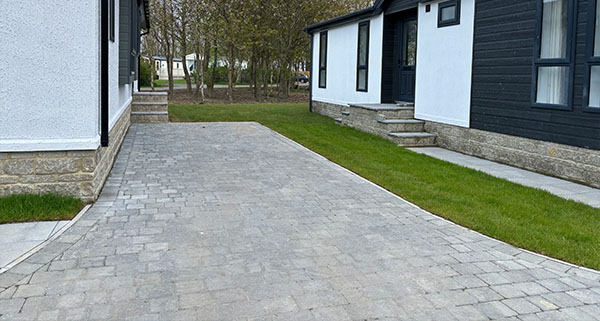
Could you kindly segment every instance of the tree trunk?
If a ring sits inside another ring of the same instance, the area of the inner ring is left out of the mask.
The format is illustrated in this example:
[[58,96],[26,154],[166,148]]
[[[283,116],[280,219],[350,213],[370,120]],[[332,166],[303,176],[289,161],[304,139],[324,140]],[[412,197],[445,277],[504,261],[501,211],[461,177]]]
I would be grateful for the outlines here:
[[214,86],[216,81],[216,70],[218,62],[218,55],[217,48],[215,45],[214,49],[213,64],[212,68],[212,72],[211,81],[209,85],[209,93],[211,93],[211,96],[214,90]]
[[[210,83],[211,81],[209,75],[209,64],[210,60],[211,46],[206,42],[205,41],[204,48],[204,55],[202,63],[203,63],[202,67],[203,73],[202,77],[203,81],[203,83],[207,83],[209,88],[210,88]],[[210,91],[209,94],[210,96]]]
[[151,68],[151,91],[155,91],[155,83],[154,85],[155,79],[156,65],[155,60],[154,60],[151,55],[150,60]]
[[168,85],[168,90],[169,94],[173,94],[174,89],[173,70],[173,56],[169,53],[166,58],[167,58],[167,63],[168,79],[169,87]]
[[185,79],[186,81],[187,89],[190,94],[192,93],[192,87],[190,74],[187,67],[187,60],[185,56],[185,52],[187,51],[183,50],[184,53],[182,61],[182,66],[184,70]]
[[229,48],[229,58],[228,79],[228,100],[229,102],[233,102],[233,76],[235,69],[234,47],[234,45],[230,43]]
[[196,68],[196,74],[195,78],[196,86],[196,96],[200,96],[201,102],[202,103],[204,103],[205,96],[204,93],[204,80],[203,82],[204,74],[204,67],[203,69],[204,64],[203,63],[200,59],[199,50],[201,48],[197,48],[195,56],[195,63],[197,67],[198,65],[200,69]]

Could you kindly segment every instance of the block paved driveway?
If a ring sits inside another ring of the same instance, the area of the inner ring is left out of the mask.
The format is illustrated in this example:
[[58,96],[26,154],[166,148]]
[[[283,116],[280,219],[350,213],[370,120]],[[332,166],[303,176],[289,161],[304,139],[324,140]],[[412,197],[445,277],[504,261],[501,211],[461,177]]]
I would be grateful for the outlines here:
[[597,320],[600,315],[600,285],[597,273],[551,261],[490,239],[450,223],[413,206],[256,123],[133,125],[98,204],[65,234],[38,253],[0,277],[0,320],[76,320],[91,319],[114,320],[381,320]]

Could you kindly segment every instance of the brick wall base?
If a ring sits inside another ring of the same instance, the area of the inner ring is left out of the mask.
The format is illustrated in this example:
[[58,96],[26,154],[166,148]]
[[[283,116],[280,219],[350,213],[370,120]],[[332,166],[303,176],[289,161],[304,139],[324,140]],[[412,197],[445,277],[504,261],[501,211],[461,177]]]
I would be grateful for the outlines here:
[[426,132],[438,134],[437,142],[439,146],[447,149],[514,166],[548,175],[562,178],[600,188],[600,151],[547,142],[467,128],[427,121],[425,125]]
[[321,102],[317,101],[313,101],[313,112],[333,118],[339,118],[341,117],[341,113],[343,106],[341,105],[334,104]]
[[17,194],[37,194],[54,193],[73,196],[81,199],[85,202],[94,201],[98,196],[111,169],[117,154],[130,126],[131,105],[125,111],[109,133],[109,147],[100,147],[96,150],[74,151],[28,152],[16,152],[0,153],[0,197]]

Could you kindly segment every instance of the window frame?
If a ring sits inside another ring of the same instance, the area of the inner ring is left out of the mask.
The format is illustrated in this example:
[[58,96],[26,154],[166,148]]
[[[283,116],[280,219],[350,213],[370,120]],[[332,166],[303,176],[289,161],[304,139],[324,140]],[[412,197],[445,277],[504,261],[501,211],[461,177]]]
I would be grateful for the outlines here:
[[583,106],[583,110],[587,112],[600,113],[600,107],[596,107],[590,106],[589,102],[591,87],[591,73],[592,67],[600,67],[600,56],[594,56],[594,52],[596,31],[596,20],[597,16],[600,12],[596,12],[598,0],[589,0],[588,16],[587,18],[588,24],[586,32],[586,57],[584,81]]
[[[566,58],[540,58],[541,54],[541,47],[543,24],[543,0],[537,0],[536,35],[536,39],[534,47],[532,77],[531,100],[532,108],[549,109],[571,111],[573,110],[573,100],[574,96],[573,89],[574,85],[575,63],[575,35],[576,13],[575,0],[568,0],[567,11],[568,18],[567,23],[567,43]],[[540,67],[565,67],[569,68],[568,74],[567,95],[567,104],[565,105],[542,103],[537,103],[538,71]]]
[[[450,0],[448,1],[442,2],[438,4],[438,28],[448,27],[449,26],[460,25],[461,17],[461,0]],[[442,20],[442,9],[446,8],[455,6],[456,10],[454,19],[446,20]]]
[[[369,67],[370,43],[370,20],[368,21],[363,21],[358,24],[358,30],[357,53],[357,63],[356,84],[356,91],[361,92],[368,92]],[[366,63],[363,65],[360,64],[360,58],[361,28],[366,27],[366,55],[365,59]],[[360,82],[359,77],[361,70],[365,70],[365,88],[361,89],[359,84]]]
[[109,27],[110,31],[109,32],[109,39],[111,42],[115,42],[116,24],[115,11],[115,0],[109,0],[109,6],[110,14]]
[[[320,32],[319,37],[319,60],[318,69],[319,77],[318,88],[323,88],[323,89],[327,87],[327,73],[328,39],[328,31],[326,30]],[[321,81],[322,77],[321,71],[324,71],[324,82]],[[323,53],[323,41],[324,43],[324,48],[325,48]],[[321,59],[323,54],[325,59]],[[320,63],[323,62],[323,65]]]

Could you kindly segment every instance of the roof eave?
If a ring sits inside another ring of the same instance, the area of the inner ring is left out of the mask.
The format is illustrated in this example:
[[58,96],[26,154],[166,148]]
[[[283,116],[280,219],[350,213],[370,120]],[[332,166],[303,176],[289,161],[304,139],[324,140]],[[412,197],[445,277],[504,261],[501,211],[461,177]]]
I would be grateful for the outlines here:
[[384,0],[378,0],[373,6],[368,8],[350,13],[342,16],[336,17],[326,21],[311,25],[305,28],[304,31],[309,34],[312,34],[318,31],[337,26],[346,24],[371,17],[376,16],[382,13],[381,4]]

